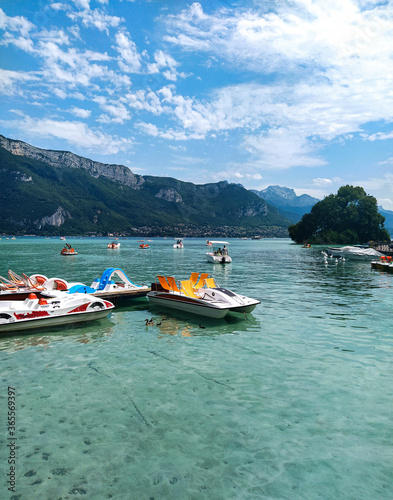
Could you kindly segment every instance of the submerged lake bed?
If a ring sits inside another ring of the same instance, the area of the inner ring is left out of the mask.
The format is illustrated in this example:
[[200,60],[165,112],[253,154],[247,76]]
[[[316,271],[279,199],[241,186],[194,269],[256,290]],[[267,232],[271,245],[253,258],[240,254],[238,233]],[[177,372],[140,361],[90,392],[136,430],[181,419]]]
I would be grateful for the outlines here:
[[[37,273],[90,285],[108,267],[122,268],[134,283],[151,285],[157,273],[187,279],[192,271],[209,272],[221,286],[262,301],[250,315],[230,314],[220,321],[150,306],[146,298],[134,299],[116,308],[108,318],[94,322],[0,337],[2,413],[6,415],[8,386],[14,388],[16,421],[15,493],[9,491],[9,440],[7,421],[2,421],[1,471],[4,491],[15,498],[180,499],[249,499],[256,498],[297,499],[334,498],[347,499],[392,498],[393,410],[392,320],[390,314],[393,297],[393,275],[372,271],[370,263],[328,260],[325,264],[320,248],[305,249],[285,239],[228,240],[232,264],[211,264],[206,261],[206,239],[184,238],[184,249],[173,249],[173,239],[152,238],[147,249],[140,249],[137,239],[120,239],[120,249],[107,249],[108,238],[67,238],[79,255],[60,256],[63,242],[58,239],[26,238],[0,241],[0,274],[6,276],[8,269],[29,275]],[[146,327],[146,318],[155,323]]]

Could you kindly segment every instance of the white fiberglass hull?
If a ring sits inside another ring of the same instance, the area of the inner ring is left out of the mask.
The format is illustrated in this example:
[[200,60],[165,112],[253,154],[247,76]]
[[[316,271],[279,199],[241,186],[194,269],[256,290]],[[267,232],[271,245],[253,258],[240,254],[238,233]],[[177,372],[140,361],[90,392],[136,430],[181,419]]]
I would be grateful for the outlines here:
[[0,304],[0,333],[12,331],[21,331],[52,326],[56,326],[95,320],[106,317],[114,307],[112,303],[86,295],[82,296],[78,294],[74,294],[62,298],[54,297],[46,299],[29,298],[24,301],[5,301]]
[[180,294],[152,291],[147,294],[150,303],[161,306],[179,310],[185,312],[218,319],[225,317],[231,308],[226,305],[209,303],[205,302],[201,299],[193,299]]
[[25,320],[21,320],[14,323],[0,324],[0,333],[11,331],[21,331],[39,328],[64,325],[96,320],[104,318],[111,312],[103,309],[103,311],[99,311],[84,313],[66,314],[57,316],[33,319]]
[[232,258],[229,256],[224,256],[220,255],[218,256],[211,253],[206,253],[206,257],[208,262],[215,263],[221,263],[223,264],[232,262]]

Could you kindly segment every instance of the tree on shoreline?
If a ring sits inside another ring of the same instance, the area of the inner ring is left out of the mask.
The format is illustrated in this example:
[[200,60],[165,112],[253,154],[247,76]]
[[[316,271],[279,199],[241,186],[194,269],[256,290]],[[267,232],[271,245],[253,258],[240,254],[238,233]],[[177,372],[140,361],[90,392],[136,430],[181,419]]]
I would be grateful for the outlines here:
[[378,211],[377,200],[365,192],[363,188],[347,185],[340,188],[336,195],[331,194],[313,206],[310,213],[305,214],[297,224],[291,225],[288,229],[291,239],[298,243],[306,242],[317,244],[351,244],[364,243],[370,241],[390,241],[390,235],[384,227],[385,218]]

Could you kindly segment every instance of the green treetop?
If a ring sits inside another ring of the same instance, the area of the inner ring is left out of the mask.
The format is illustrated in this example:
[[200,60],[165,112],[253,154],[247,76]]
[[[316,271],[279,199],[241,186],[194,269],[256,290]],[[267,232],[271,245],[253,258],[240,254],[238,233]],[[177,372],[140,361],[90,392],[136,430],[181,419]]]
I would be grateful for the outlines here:
[[390,240],[390,235],[383,226],[385,219],[378,211],[377,201],[374,197],[367,195],[363,188],[347,185],[340,188],[336,195],[331,194],[313,206],[310,213],[305,214],[299,222],[287,228],[291,239],[298,243],[306,242],[320,244],[352,244],[363,243],[371,240],[376,241]]

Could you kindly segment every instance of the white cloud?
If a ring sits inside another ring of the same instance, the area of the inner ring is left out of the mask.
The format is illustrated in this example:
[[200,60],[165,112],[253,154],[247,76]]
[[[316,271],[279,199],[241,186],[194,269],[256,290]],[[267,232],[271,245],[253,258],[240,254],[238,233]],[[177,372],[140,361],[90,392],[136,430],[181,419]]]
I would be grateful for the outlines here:
[[331,179],[323,178],[315,178],[317,179],[313,179],[312,182],[315,186],[322,187],[329,186],[333,184],[333,182]]
[[17,71],[13,71],[5,70],[0,68],[0,94],[7,95],[14,95],[20,93],[19,88],[19,84],[28,82],[37,81],[37,75],[30,73]]
[[89,0],[82,0],[84,1],[74,2],[77,6],[83,10],[76,12],[68,12],[67,14],[70,19],[75,22],[80,20],[83,26],[88,27],[94,27],[101,31],[108,33],[110,28],[117,27],[124,20],[121,18],[116,16],[112,16],[105,14],[105,12],[99,9],[91,10],[89,4]]
[[373,142],[374,141],[379,140],[383,140],[392,139],[393,137],[393,131],[385,133],[381,132],[380,132],[373,134],[370,135],[362,134],[361,135],[363,138]]
[[128,73],[136,73],[140,72],[141,68],[141,59],[139,55],[135,44],[129,37],[128,33],[124,32],[118,32],[115,37],[116,42],[117,46],[114,48],[119,52],[120,56],[118,59],[120,69]]
[[21,35],[27,37],[31,30],[35,28],[34,24],[27,20],[25,17],[22,16],[8,17],[0,7],[0,29],[8,30],[17,32]]
[[[272,83],[239,86],[219,90],[208,105],[187,100],[174,111],[183,127],[192,127],[207,132],[241,128],[246,134],[242,143],[255,157],[262,167],[287,168],[299,165],[317,166],[325,163],[317,146],[342,137],[350,141],[350,133],[359,132],[366,122],[393,121],[393,102],[391,61],[393,57],[393,33],[390,28],[393,8],[389,3],[362,3],[355,0],[333,0],[327,3],[323,0],[294,0],[290,2],[275,3],[274,11],[265,9],[266,5],[256,3],[253,9],[239,9],[221,8],[210,14],[204,13],[200,3],[195,3],[178,14],[167,17],[169,35],[166,40],[177,45],[186,51],[205,52],[209,57],[210,64],[231,66],[235,69],[253,71],[257,81],[268,73],[272,74]],[[369,140],[393,138],[393,134],[378,133],[368,136]]]
[[76,147],[80,149],[92,151],[107,155],[116,154],[121,151],[127,151],[131,146],[131,140],[113,136],[98,130],[91,130],[85,123],[77,121],[62,121],[44,118],[32,118],[28,116],[24,116],[21,120],[11,122],[2,120],[0,123],[16,130],[23,134],[27,131],[30,136],[35,138],[44,137],[46,138],[51,137],[64,140],[73,147]]
[[91,114],[91,110],[84,109],[73,106],[74,107],[70,108],[69,112],[75,116],[79,117],[80,118],[89,118]]
[[153,74],[159,73],[162,69],[169,68],[163,71],[163,76],[167,79],[171,81],[176,81],[179,76],[184,78],[187,75],[184,73],[178,73],[177,68],[179,64],[176,60],[169,55],[165,53],[161,50],[159,50],[154,53],[154,58],[155,62],[147,65],[147,69],[148,73]]
[[98,96],[92,100],[100,105],[101,109],[102,109],[108,114],[101,117],[100,120],[106,123],[112,122],[115,123],[122,123],[130,119],[130,113],[122,103],[114,101],[110,101],[102,96]]

